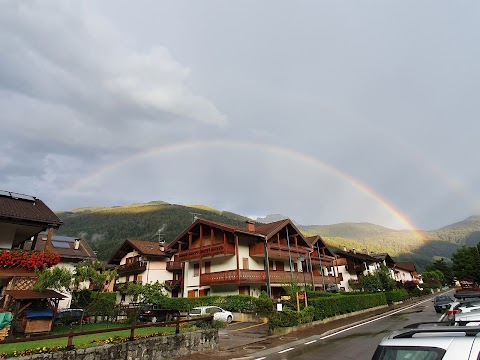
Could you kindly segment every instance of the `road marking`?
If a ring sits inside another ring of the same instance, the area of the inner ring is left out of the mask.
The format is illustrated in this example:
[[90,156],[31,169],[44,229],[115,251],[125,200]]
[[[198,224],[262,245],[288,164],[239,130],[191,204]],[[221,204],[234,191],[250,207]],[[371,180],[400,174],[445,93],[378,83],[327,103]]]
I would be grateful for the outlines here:
[[228,331],[230,332],[234,332],[243,330],[259,326],[266,324],[264,323],[259,323],[261,324],[257,324],[242,328],[231,330]]
[[318,340],[314,340],[304,343],[304,345],[308,345],[312,343],[314,343]]
[[289,348],[278,352],[278,354],[284,353],[290,351],[294,349],[293,347],[291,348]]
[[426,302],[431,301],[431,298],[428,299],[420,302],[404,308],[398,310],[388,314],[363,323],[358,324],[353,326],[339,331],[319,338],[321,340],[326,339],[328,338],[352,329],[377,321],[403,311],[419,305]]
[[262,357],[254,359],[255,360],[263,360],[267,358],[265,357]]

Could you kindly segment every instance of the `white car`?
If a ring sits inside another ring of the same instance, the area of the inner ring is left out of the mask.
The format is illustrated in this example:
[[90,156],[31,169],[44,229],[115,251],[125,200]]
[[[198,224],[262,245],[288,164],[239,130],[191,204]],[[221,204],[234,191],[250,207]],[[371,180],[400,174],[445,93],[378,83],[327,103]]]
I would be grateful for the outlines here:
[[451,304],[447,314],[449,320],[457,320],[457,315],[479,310],[480,308],[480,299],[467,299],[469,300],[456,301]]
[[203,306],[197,307],[191,309],[189,313],[189,317],[204,316],[213,315],[213,319],[229,323],[233,322],[233,316],[232,312],[228,311],[216,306]]
[[423,328],[404,329],[393,333],[382,340],[378,346],[372,360],[380,360],[403,359],[407,360],[418,359],[433,360],[437,359],[448,360],[475,360],[479,359],[480,353],[480,327],[450,326],[434,326]]

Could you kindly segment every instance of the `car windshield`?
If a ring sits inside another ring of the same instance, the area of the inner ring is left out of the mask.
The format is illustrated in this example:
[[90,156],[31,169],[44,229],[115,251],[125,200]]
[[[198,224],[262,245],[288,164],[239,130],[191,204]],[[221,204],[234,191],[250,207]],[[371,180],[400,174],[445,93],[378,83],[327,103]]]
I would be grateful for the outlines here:
[[419,347],[397,346],[392,347],[380,346],[375,353],[372,360],[401,360],[405,359],[430,360],[442,359],[445,353],[444,349],[429,347]]

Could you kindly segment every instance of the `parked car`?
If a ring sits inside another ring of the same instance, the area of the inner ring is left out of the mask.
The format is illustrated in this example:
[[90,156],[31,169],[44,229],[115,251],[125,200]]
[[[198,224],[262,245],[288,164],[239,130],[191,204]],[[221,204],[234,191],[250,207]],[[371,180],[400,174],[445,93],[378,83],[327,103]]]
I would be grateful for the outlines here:
[[436,359],[449,360],[456,359],[475,360],[479,359],[480,343],[480,337],[474,336],[480,333],[480,327],[462,326],[431,326],[424,328],[415,328],[405,329],[392,333],[381,341],[377,348],[372,360],[411,359],[419,359],[432,360]]
[[204,316],[213,315],[213,319],[230,323],[233,321],[233,316],[232,312],[228,311],[216,306],[203,306],[197,307],[191,309],[189,313],[189,317]]
[[437,313],[439,313],[444,312],[449,310],[450,306],[455,300],[450,297],[447,295],[438,295],[440,296],[436,296],[433,300],[432,299],[434,307]]
[[458,300],[451,303],[450,307],[447,314],[448,318],[448,320],[452,320],[450,321],[456,320],[456,314],[464,312],[466,313],[476,309],[480,308],[480,299],[476,298],[472,299],[464,300]]
[[141,322],[162,322],[171,320],[175,320],[180,318],[180,313],[178,310],[164,309],[157,305],[147,304],[142,307],[138,319]]
[[[59,309],[55,318],[54,323],[56,325],[69,325],[73,323],[78,323],[82,320],[82,316],[84,313],[84,309],[61,309],[60,311]],[[86,322],[90,322],[90,318],[86,312],[83,318],[84,323]]]

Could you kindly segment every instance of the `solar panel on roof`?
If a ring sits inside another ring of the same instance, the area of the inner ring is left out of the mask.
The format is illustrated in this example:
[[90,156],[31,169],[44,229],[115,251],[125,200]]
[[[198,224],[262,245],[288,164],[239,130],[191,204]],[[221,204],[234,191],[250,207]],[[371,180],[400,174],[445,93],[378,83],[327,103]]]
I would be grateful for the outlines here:
[[75,242],[76,238],[72,237],[64,236],[60,236],[54,235],[52,238],[53,241],[57,241],[66,242],[72,243]]
[[52,245],[56,248],[62,248],[69,249],[70,247],[71,246],[67,243],[66,242],[52,241]]
[[21,194],[11,192],[11,197],[15,199],[19,199],[31,201],[35,201],[35,198],[33,196]]

